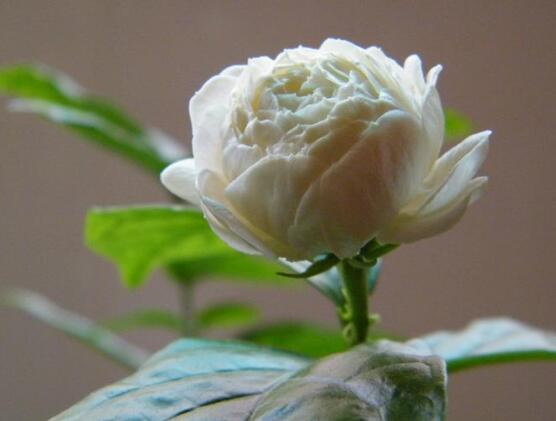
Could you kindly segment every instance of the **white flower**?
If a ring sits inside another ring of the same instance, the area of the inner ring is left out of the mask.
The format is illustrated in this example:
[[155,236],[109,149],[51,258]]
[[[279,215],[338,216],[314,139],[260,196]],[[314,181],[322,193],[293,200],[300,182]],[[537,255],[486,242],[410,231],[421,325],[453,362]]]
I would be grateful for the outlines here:
[[213,230],[234,248],[245,252],[295,260],[308,259],[322,253],[333,253],[341,258],[352,257],[372,238],[388,243],[410,242],[445,231],[458,221],[469,204],[479,198],[487,177],[474,177],[487,153],[489,131],[472,135],[440,157],[444,134],[444,115],[435,85],[441,66],[435,66],[423,77],[420,59],[415,55],[409,56],[402,67],[376,47],[364,49],[346,41],[329,39],[318,50],[302,47],[282,52],[275,60],[265,57],[250,59],[247,65],[233,66],[207,81],[191,100],[190,109],[193,131],[193,157],[170,165],[162,174],[162,182],[173,193],[201,207]]

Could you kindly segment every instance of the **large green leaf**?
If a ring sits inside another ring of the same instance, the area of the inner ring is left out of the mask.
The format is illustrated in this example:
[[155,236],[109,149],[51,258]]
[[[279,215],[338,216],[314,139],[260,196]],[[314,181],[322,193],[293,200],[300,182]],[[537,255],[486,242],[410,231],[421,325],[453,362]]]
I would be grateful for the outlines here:
[[433,353],[440,356],[446,360],[449,372],[455,372],[473,367],[512,362],[529,361],[556,360],[556,333],[541,330],[508,318],[493,318],[477,320],[461,331],[454,332],[444,331],[428,335],[420,339],[426,343]]
[[68,76],[42,66],[19,65],[0,69],[0,92],[16,98],[10,105],[11,110],[34,113],[72,130],[85,139],[112,150],[140,165],[158,175],[162,169],[170,163],[184,157],[186,151],[179,143],[157,130],[146,129],[119,109],[105,100],[97,98],[88,94],[72,80]]
[[37,293],[25,290],[12,290],[2,298],[5,303],[21,310],[57,330],[81,342],[90,348],[129,368],[136,369],[147,357],[147,353],[134,345],[115,335],[105,328],[82,316],[62,308]]
[[398,344],[383,342],[373,345],[364,345],[310,364],[306,360],[246,344],[230,342],[185,339],[176,342],[154,356],[133,376],[98,391],[53,419],[57,421],[82,420],[124,420],[147,419],[151,421],[163,420],[208,421],[310,421],[438,421],[443,419],[445,404],[445,368],[442,360],[433,356],[422,355],[415,349]]
[[113,261],[119,268],[123,280],[128,287],[138,287],[146,278],[149,273],[158,267],[169,267],[184,281],[208,277],[244,280],[269,281],[283,284],[285,279],[275,274],[281,267],[261,258],[249,256],[235,252],[212,232],[201,212],[196,209],[176,206],[143,206],[127,208],[97,208],[89,211],[86,223],[86,243],[91,249]]

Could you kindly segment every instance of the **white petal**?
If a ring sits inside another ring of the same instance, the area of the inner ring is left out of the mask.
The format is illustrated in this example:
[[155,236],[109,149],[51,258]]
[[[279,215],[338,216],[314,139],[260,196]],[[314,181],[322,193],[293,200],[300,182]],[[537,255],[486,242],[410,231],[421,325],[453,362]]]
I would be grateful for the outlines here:
[[420,213],[411,215],[403,214],[398,217],[390,224],[378,233],[377,238],[380,242],[399,244],[412,242],[424,238],[436,235],[449,229],[453,226],[460,220],[468,206],[480,197],[486,185],[487,177],[479,177],[470,181],[460,195],[452,201],[430,213]]
[[281,256],[293,258],[295,253],[272,237],[267,233],[260,230],[255,227],[243,217],[235,212],[232,205],[228,202],[224,194],[225,183],[216,174],[209,171],[205,171],[199,175],[199,188],[202,193],[202,206],[208,221],[218,235],[232,247],[238,250],[251,254],[263,254],[270,258],[275,258]]
[[[301,155],[291,156],[267,156],[246,171],[226,188],[225,195],[229,202],[250,224],[274,239],[273,243],[288,244],[288,231],[293,221],[301,197],[315,178],[319,176],[323,169],[319,161]],[[285,248],[282,244],[281,248]]]
[[339,39],[329,38],[324,41],[321,46],[319,50],[323,52],[327,52],[343,56],[357,62],[362,60],[361,59],[365,54],[365,50],[355,44],[348,41]]
[[217,172],[221,172],[222,152],[222,147],[226,133],[225,122],[228,115],[231,93],[241,73],[242,66],[234,66],[225,70],[221,73],[209,79],[193,97],[188,105],[191,118],[193,135],[192,147],[198,172],[207,168]]
[[404,70],[408,78],[414,85],[416,89],[416,93],[421,94],[425,91],[425,81],[422,69],[422,64],[419,56],[414,54],[408,57],[407,58],[404,63]]
[[443,109],[438,92],[434,86],[428,88],[422,106],[422,123],[427,136],[428,147],[429,151],[429,166],[432,166],[439,155],[444,141],[445,119]]
[[214,232],[225,242],[231,247],[238,251],[252,255],[260,255],[261,253],[254,247],[241,238],[228,228],[227,224],[221,222],[215,214],[215,209],[221,209],[225,211],[222,205],[208,198],[204,198],[203,201],[202,207],[206,218]]
[[396,215],[403,203],[414,194],[414,190],[419,186],[418,181],[423,174],[420,125],[409,114],[396,110],[387,113],[380,118],[377,123],[361,134],[353,146],[323,173],[321,177],[312,184],[300,203],[294,223],[290,230],[292,241],[298,249],[306,249],[313,253],[324,252],[332,252],[341,257],[352,257],[366,241],[370,239],[382,225]]
[[463,142],[441,157],[433,169],[431,176],[437,186],[441,186],[427,201],[420,212],[432,212],[439,208],[443,207],[460,195],[469,182],[475,175],[486,158],[488,151],[488,138],[491,132],[482,132],[468,138]]
[[173,163],[163,170],[160,176],[162,184],[171,192],[177,196],[199,207],[200,200],[196,185],[196,176],[195,163],[193,158],[190,158]]

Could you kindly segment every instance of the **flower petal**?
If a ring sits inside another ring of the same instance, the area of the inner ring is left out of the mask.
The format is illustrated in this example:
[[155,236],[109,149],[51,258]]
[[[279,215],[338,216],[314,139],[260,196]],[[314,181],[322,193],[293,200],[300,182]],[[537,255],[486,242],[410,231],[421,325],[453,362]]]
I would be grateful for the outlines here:
[[163,170],[160,176],[162,184],[171,192],[177,196],[199,207],[200,201],[199,194],[196,185],[196,178],[195,161],[193,158],[189,158],[173,163]]
[[222,157],[222,149],[227,130],[224,125],[228,114],[231,93],[237,82],[242,70],[246,66],[232,66],[221,73],[209,79],[193,97],[188,105],[191,118],[193,135],[192,145],[193,153],[195,157],[196,167],[199,172],[204,169],[220,172]]
[[484,190],[487,181],[487,177],[479,177],[470,181],[460,195],[450,202],[430,213],[402,214],[386,227],[379,232],[377,236],[378,240],[384,243],[388,243],[399,244],[412,242],[441,233],[449,229],[453,226],[460,220],[468,206],[478,199]]
[[199,189],[203,192],[202,197],[202,207],[212,228],[232,247],[238,250],[251,254],[263,254],[270,258],[275,258],[278,256],[282,256],[291,258],[296,253],[289,249],[267,233],[260,230],[235,212],[232,205],[225,196],[224,190],[225,186],[223,180],[218,177],[218,175],[209,171],[205,171],[199,175]]
[[405,201],[414,194],[424,173],[423,160],[426,155],[421,148],[422,142],[420,124],[407,113],[396,110],[386,113],[373,125],[363,132],[351,148],[325,171],[319,179],[314,182],[302,198],[294,222],[290,230],[291,241],[300,250],[307,250],[310,255],[331,251],[339,257],[352,257],[376,232],[385,223],[395,216]]

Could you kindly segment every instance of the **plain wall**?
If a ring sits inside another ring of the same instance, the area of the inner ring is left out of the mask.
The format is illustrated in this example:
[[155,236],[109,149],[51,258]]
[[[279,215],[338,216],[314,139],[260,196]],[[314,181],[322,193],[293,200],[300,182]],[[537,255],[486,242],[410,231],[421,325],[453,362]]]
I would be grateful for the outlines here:
[[[556,330],[555,293],[556,198],[554,117],[556,113],[555,61],[556,3],[552,1],[160,1],[60,1],[0,0],[0,65],[38,61],[67,72],[91,91],[114,98],[140,120],[170,132],[187,143],[191,133],[185,104],[205,80],[229,64],[242,63],[250,56],[278,54],[283,48],[302,45],[317,46],[328,36],[345,38],[362,45],[378,45],[400,61],[412,52],[420,53],[427,68],[440,62],[444,64],[439,87],[444,104],[459,109],[473,119],[477,130],[493,129],[491,152],[482,171],[491,178],[487,193],[449,233],[402,248],[386,259],[383,276],[371,306],[382,316],[384,328],[411,336],[443,328],[459,328],[475,317],[507,314],[533,324]],[[114,267],[83,247],[82,232],[85,211],[94,205],[166,202],[167,196],[154,179],[114,156],[81,141],[69,133],[32,116],[11,114],[0,108],[0,286],[20,286],[41,292],[60,304],[98,320],[143,307],[178,307],[174,287],[157,275],[144,288],[131,292],[122,287]],[[0,418],[8,420],[38,420],[52,416],[93,390],[124,376],[126,371],[15,310],[0,308]],[[450,380],[450,420],[510,420],[546,421],[556,419],[556,365],[533,363],[491,368],[454,375]],[[334,309],[317,293],[304,286],[291,290],[223,283],[207,283],[197,292],[199,305],[228,297],[259,302],[267,319],[299,318],[336,326]],[[147,331],[130,334],[128,338],[154,351],[172,339],[170,334]]]

